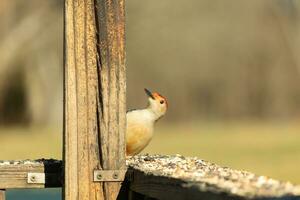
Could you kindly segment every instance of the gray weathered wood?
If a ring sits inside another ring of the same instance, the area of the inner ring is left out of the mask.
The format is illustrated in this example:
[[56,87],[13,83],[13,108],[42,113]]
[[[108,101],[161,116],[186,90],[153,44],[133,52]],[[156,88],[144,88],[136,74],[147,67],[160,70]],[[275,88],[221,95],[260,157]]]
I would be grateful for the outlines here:
[[[34,188],[57,187],[61,187],[61,177],[62,179],[61,171],[62,173],[61,166],[61,161],[53,160],[39,160],[33,161],[28,160],[24,161],[0,161],[0,189],[23,188]],[[27,179],[28,173],[45,173],[45,184],[35,183],[37,184],[28,184]]]
[[[153,198],[160,199],[200,199],[233,200],[260,199],[269,200],[273,199],[280,200],[300,200],[300,186],[294,185],[288,182],[283,182],[263,176],[258,176],[252,173],[243,171],[235,170],[225,167],[221,167],[212,163],[195,158],[184,157],[178,155],[174,156],[160,155],[151,156],[145,155],[131,157],[127,160],[128,168],[125,181],[122,185],[122,192],[117,199],[149,199]],[[61,182],[62,162],[54,160],[45,160],[31,161],[28,160],[24,161],[0,161],[0,189],[19,188],[30,188],[61,187]],[[27,178],[25,177],[28,172],[42,172],[44,171],[46,175],[46,185],[30,185],[26,183]]]
[[133,170],[129,188],[135,192],[148,197],[164,200],[172,199],[177,200],[185,199],[192,200],[204,199],[227,200],[233,200],[260,199],[269,200],[273,199],[284,200],[300,200],[300,186],[294,185],[288,182],[282,182],[263,176],[258,176],[252,173],[243,171],[235,170],[225,167],[221,167],[212,163],[195,158],[184,157],[179,155],[173,156],[161,155],[151,156],[135,156],[130,158],[127,163],[130,170]]
[[[126,169],[125,158],[125,142],[126,120],[126,80],[125,57],[125,0],[96,0],[96,16],[98,35],[97,39],[99,44],[98,48],[99,58],[98,62],[99,68],[100,91],[98,108],[100,131],[99,138],[101,145],[100,153],[101,155],[101,161],[103,169]],[[116,199],[122,183],[109,182],[105,184],[104,190],[106,199]]]
[[5,196],[5,190],[0,190],[0,200],[5,200],[6,199]]
[[118,169],[125,169],[125,118],[126,112],[125,99],[125,71],[124,30],[124,0],[65,0],[65,74],[64,137],[64,169],[65,174],[64,195],[65,199],[69,200],[82,199],[116,199],[120,188],[121,182],[104,182],[106,183],[93,182],[93,171],[96,169],[111,170]]

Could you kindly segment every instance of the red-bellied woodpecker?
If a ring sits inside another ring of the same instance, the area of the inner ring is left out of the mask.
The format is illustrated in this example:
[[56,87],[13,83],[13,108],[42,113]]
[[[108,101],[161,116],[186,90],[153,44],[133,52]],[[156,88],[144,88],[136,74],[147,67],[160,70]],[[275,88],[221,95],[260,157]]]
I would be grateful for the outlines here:
[[145,91],[148,96],[148,104],[147,108],[129,111],[127,113],[127,119],[126,142],[126,155],[135,155],[142,151],[148,144],[151,140],[153,136],[153,131],[155,122],[165,115],[166,111],[167,111],[168,105],[166,98],[162,96],[156,92],[151,92],[145,88]]

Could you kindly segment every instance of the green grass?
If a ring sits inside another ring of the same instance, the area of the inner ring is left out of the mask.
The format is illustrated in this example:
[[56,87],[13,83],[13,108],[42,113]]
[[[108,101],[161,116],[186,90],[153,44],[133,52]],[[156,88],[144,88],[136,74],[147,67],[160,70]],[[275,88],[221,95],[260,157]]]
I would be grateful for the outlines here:
[[62,155],[61,150],[62,152],[62,131],[54,129],[44,128],[24,128],[18,127],[20,128],[0,128],[0,160],[6,160],[25,159],[48,158],[54,158],[61,159]]
[[[230,123],[194,123],[178,125],[164,125],[163,122],[158,122],[156,129],[154,139],[142,153],[161,154],[180,154],[188,156],[196,156],[202,159],[221,165],[254,172],[255,174],[265,175],[282,180],[288,180],[294,183],[300,184],[300,126],[296,123]],[[32,159],[37,158],[61,158],[62,140],[61,131],[42,128],[21,128],[3,129],[0,129],[0,159],[24,159],[28,158]]]
[[221,165],[254,172],[261,175],[265,175],[282,180],[287,180],[300,184],[300,126],[296,124],[273,124],[241,123],[237,124],[233,123],[231,124],[191,124],[183,126],[163,127],[157,127],[154,139],[144,151],[150,153],[176,154],[176,153],[188,156],[196,156],[202,159]]

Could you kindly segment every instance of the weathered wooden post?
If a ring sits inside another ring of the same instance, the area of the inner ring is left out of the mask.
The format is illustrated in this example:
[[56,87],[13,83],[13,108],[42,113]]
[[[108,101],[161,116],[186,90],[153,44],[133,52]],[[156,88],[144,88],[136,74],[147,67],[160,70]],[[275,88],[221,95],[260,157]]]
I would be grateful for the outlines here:
[[5,200],[5,190],[0,190],[0,200]]
[[125,68],[124,33],[125,20],[124,13],[124,0],[65,0],[65,38],[64,95],[64,178],[63,195],[66,200],[85,199],[91,200],[96,199],[116,199],[119,191],[125,168],[125,148],[126,96]]

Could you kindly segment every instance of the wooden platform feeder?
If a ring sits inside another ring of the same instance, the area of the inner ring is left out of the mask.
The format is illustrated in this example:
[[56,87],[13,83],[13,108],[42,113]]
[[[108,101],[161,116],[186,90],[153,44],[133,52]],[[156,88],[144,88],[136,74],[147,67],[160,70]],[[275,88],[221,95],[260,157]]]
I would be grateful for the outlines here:
[[5,189],[18,188],[39,188],[62,187],[62,195],[64,200],[102,200],[129,199],[133,200],[148,199],[193,199],[213,199],[217,200],[232,199],[300,199],[300,190],[298,186],[245,172],[222,167],[196,158],[186,158],[179,155],[172,156],[162,155],[148,156],[150,155],[130,157],[126,161],[125,154],[126,100],[125,36],[125,0],[65,0],[64,41],[64,103],[63,160],[46,160],[0,161],[0,200],[5,200]]

